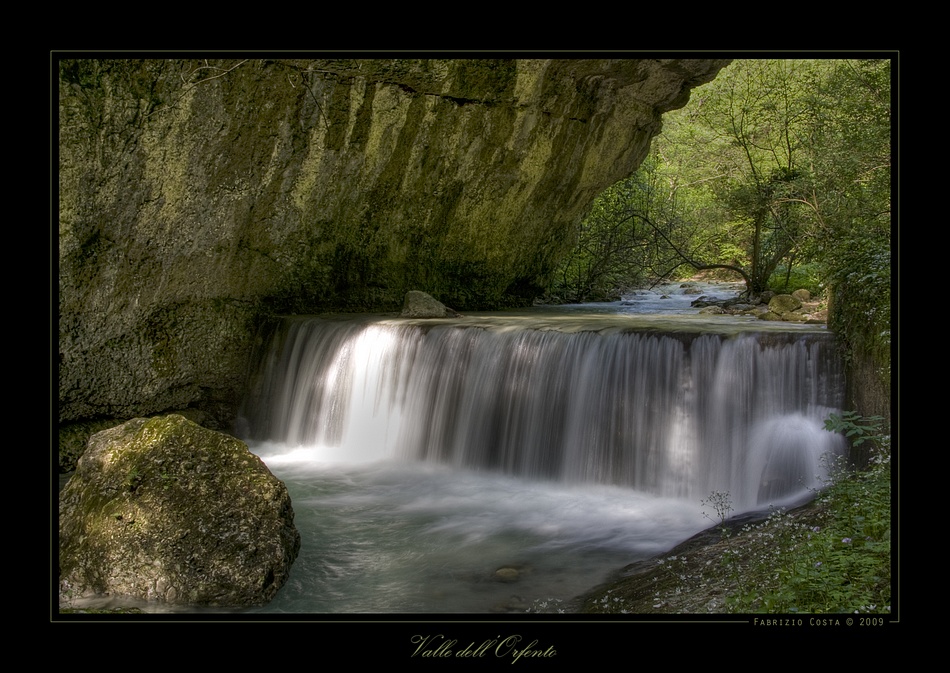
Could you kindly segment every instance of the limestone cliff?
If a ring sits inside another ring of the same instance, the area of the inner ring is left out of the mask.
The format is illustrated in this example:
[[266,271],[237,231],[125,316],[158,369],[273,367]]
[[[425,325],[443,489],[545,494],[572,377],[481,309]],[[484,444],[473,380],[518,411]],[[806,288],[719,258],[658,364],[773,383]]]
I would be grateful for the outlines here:
[[539,292],[558,259],[571,245],[571,231],[594,196],[638,167],[660,125],[661,114],[686,103],[691,88],[712,79],[728,61],[664,59],[544,60],[416,60],[89,60],[59,62],[59,396],[61,421],[104,416],[124,418],[194,405],[215,411],[225,420],[234,402],[259,320],[269,313],[338,310],[398,310],[407,289],[420,289],[461,311],[527,303]]

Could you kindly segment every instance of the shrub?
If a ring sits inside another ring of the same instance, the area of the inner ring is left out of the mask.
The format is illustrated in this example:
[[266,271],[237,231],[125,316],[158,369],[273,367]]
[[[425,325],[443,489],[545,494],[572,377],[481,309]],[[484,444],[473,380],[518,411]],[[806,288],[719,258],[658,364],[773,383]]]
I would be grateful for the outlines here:
[[815,297],[822,295],[824,289],[819,272],[818,264],[805,264],[792,267],[790,271],[786,266],[779,266],[770,278],[768,284],[770,289],[781,294],[787,294],[799,289],[806,289]]

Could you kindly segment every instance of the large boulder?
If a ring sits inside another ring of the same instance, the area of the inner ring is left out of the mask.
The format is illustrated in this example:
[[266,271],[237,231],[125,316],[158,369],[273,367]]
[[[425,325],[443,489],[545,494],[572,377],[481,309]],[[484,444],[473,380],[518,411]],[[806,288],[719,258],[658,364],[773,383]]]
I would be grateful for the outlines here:
[[802,305],[801,300],[794,296],[789,294],[779,294],[772,296],[768,303],[768,311],[763,313],[757,317],[761,320],[795,322],[804,322],[805,318],[800,312]]
[[781,316],[791,313],[798,310],[802,307],[802,301],[793,295],[787,294],[781,294],[773,296],[768,305],[771,312]]
[[294,514],[287,489],[242,442],[230,436],[203,428],[179,414],[147,419],[137,418],[92,436],[74,474],[60,495],[60,537],[59,580],[61,605],[70,605],[75,599],[102,596],[124,597],[184,605],[243,606],[268,603],[284,583],[300,548],[300,536],[293,523]]

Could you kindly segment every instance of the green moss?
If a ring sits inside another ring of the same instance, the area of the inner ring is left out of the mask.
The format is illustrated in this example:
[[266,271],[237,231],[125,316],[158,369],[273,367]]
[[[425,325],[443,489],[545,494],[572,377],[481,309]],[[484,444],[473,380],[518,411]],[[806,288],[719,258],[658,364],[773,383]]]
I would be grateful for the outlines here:
[[450,95],[456,98],[461,105],[469,101],[477,101],[482,102],[489,101],[504,100],[512,98],[517,77],[517,61],[510,59],[480,59],[464,61],[464,67],[457,69],[458,75],[450,88]]
[[[567,230],[588,197],[634,165],[655,126],[650,100],[612,110],[613,92],[639,82],[650,67],[659,89],[646,93],[662,101],[691,80],[675,68],[627,61],[519,61],[507,59],[247,59],[78,59],[60,66],[60,314],[63,388],[60,401],[62,418],[151,413],[189,405],[209,391],[233,390],[241,376],[249,333],[240,333],[236,311],[207,306],[222,297],[254,305],[246,313],[396,310],[407,290],[425,290],[461,311],[529,303],[556,262]],[[604,111],[595,128],[588,117]]]
[[[292,526],[293,512],[285,488],[240,440],[205,429],[177,414],[147,419],[135,419],[96,437],[76,474],[60,494],[60,565],[61,599],[66,600],[91,592],[132,598],[194,604],[225,605],[259,604],[269,600],[286,578],[287,569],[299,550],[299,535]],[[269,575],[273,581],[261,585],[256,578]]]

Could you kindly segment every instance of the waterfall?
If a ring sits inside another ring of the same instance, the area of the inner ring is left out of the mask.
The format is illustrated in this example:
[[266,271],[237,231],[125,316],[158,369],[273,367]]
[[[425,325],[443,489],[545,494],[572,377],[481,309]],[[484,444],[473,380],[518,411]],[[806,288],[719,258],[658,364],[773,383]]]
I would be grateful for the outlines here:
[[823,454],[843,450],[842,438],[823,429],[823,419],[841,405],[842,375],[830,334],[817,332],[747,332],[735,334],[656,331],[576,322],[563,325],[519,320],[469,321],[339,320],[289,317],[266,339],[243,411],[247,435],[254,440],[305,446],[353,462],[386,459],[429,462],[461,469],[489,471],[538,480],[622,486],[663,497],[701,499],[716,490],[729,492],[738,512],[796,496],[819,485]]

